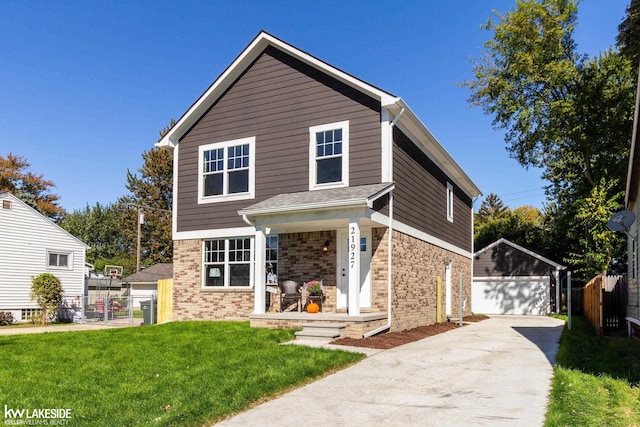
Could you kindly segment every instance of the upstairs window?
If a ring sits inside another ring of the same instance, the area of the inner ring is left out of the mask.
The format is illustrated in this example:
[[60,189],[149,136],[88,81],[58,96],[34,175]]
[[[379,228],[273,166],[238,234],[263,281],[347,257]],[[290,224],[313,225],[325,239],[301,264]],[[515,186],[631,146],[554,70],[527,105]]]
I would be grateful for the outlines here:
[[254,198],[254,191],[255,137],[247,138],[212,144],[204,145],[199,148],[199,203],[204,203]]
[[349,146],[349,121],[334,123],[324,125],[316,126],[310,128],[310,173],[309,182],[310,190],[348,186],[349,166],[348,160]]
[[447,183],[447,191],[446,195],[447,199],[446,204],[447,202],[447,217],[448,221],[453,222],[453,215],[454,195],[453,186],[451,183]]

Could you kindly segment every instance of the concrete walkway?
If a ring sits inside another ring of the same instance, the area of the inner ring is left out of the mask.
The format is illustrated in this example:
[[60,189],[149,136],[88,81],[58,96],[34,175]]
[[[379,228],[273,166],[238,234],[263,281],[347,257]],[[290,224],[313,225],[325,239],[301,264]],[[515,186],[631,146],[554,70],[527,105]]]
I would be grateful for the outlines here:
[[565,322],[552,318],[537,316],[496,316],[487,320],[399,347],[374,354],[358,364],[276,398],[216,425],[223,426],[256,426],[263,425],[298,426],[307,424],[339,426],[479,426],[543,426],[559,338]]
[[[124,327],[129,327],[128,319],[124,320],[118,320],[110,321],[106,324],[103,322],[73,323],[58,325],[19,327],[4,327],[0,328],[0,336],[7,335],[29,334],[40,333],[79,331],[93,330],[119,328]],[[138,325],[141,322],[137,322]]]

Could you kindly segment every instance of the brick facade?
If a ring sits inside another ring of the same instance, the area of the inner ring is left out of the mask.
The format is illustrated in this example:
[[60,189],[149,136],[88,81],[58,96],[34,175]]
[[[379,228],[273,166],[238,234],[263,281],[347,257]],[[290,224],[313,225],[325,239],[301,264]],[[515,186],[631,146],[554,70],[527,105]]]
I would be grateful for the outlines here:
[[202,289],[202,240],[196,239],[174,241],[174,270],[173,293],[173,320],[247,320],[254,307],[253,289]]
[[[446,320],[445,311],[445,260],[452,260],[452,302],[454,317],[458,316],[459,286],[460,273],[463,278],[463,298],[466,302],[464,315],[470,314],[471,274],[471,260],[465,257],[394,230],[392,249],[392,332],[437,323],[437,278],[441,277],[441,301],[442,321]],[[174,320],[181,320],[247,320],[253,311],[254,289],[202,289],[202,240],[174,241]],[[322,305],[324,313],[336,312],[336,280],[337,266],[336,231],[322,231],[284,234],[279,235],[279,253],[278,266],[279,280],[293,280],[301,284],[305,281],[322,279],[326,289],[325,300]],[[372,233],[372,307],[362,312],[387,312],[388,254],[388,228],[373,228]],[[251,321],[254,326],[293,327],[299,326],[280,319]],[[358,329],[372,329],[369,323],[363,328],[353,326],[349,327],[349,336],[359,335]],[[330,243],[327,252],[322,249],[327,239]],[[375,322],[381,326],[385,322]]]
[[466,302],[465,315],[471,314],[471,259],[393,230],[392,267],[393,292],[392,303],[392,332],[437,323],[437,278],[442,277],[441,292],[441,299],[442,320],[446,320],[445,309],[446,293],[444,280],[445,274],[445,260],[452,260],[452,293],[451,298],[454,316],[457,317],[459,296],[459,278],[461,273],[463,278],[463,298]]
[[[283,234],[279,234],[278,251],[278,281],[292,280],[301,285],[305,282],[313,280],[321,280],[325,288],[325,299],[322,305],[323,311],[335,312],[336,306],[336,278],[337,264],[336,231],[320,231],[318,232],[307,232]],[[326,241],[330,242],[326,252],[322,249]]]

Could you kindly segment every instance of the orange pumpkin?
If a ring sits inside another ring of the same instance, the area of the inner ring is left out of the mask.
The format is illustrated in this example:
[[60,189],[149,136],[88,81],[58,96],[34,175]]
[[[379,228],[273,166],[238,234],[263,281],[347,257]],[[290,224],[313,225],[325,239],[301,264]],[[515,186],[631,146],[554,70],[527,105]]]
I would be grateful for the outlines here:
[[312,302],[307,305],[307,312],[310,313],[318,313],[319,311],[319,306],[317,303],[313,302]]

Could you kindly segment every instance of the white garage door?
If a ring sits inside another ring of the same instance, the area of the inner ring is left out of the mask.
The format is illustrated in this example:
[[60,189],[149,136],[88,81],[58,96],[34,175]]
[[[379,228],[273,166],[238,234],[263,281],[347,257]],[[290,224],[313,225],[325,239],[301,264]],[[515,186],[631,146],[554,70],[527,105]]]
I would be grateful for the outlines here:
[[509,314],[532,315],[547,315],[550,310],[550,277],[526,276],[527,277],[494,278],[474,278],[472,285],[472,311],[477,314]]

